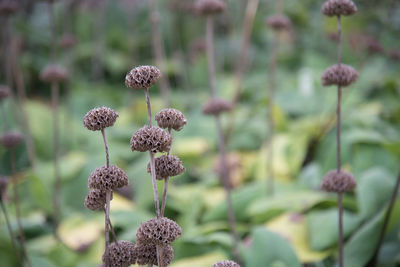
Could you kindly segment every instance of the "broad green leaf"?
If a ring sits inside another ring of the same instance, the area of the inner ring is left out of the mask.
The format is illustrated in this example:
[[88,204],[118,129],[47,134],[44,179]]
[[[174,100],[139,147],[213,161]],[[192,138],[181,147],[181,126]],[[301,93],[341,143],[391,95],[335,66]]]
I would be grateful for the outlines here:
[[170,267],[189,267],[187,266],[194,267],[207,267],[212,266],[217,262],[226,259],[226,255],[222,253],[218,252],[213,252],[215,253],[211,253],[200,256],[188,258],[185,258],[177,261],[171,264]]

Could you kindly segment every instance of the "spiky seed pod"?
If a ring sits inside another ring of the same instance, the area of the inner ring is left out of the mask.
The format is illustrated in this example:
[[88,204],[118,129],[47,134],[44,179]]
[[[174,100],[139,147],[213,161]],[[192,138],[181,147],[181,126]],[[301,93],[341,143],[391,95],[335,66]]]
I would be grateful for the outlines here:
[[328,192],[332,192],[341,193],[352,191],[356,186],[356,182],[352,174],[343,170],[342,169],[339,173],[337,170],[334,170],[330,171],[324,176],[322,184],[322,189]]
[[[181,161],[178,157],[170,155],[165,155],[155,158],[155,163],[156,179],[161,180],[167,177],[177,176],[185,171],[185,169]],[[150,164],[149,162],[148,165],[147,169],[148,173],[151,173],[151,169]]]
[[[135,262],[139,265],[148,265],[146,264],[154,265],[158,266],[157,257],[157,249],[155,244],[149,243],[137,243],[135,247],[135,253],[137,256],[137,262]],[[167,244],[162,246],[163,251],[162,252],[162,258],[163,262],[162,266],[168,266],[172,261],[174,257],[174,251],[171,245]]]
[[13,148],[19,145],[23,142],[23,136],[18,132],[12,131],[14,132],[7,132],[3,134],[0,138],[0,142],[4,147],[9,148]]
[[76,45],[77,41],[76,37],[73,34],[69,33],[64,33],[61,37],[60,42],[59,40],[59,45],[64,48],[67,49],[74,47]]
[[0,201],[2,201],[2,198],[7,190],[8,185],[9,183],[9,179],[7,177],[1,176],[0,179]]
[[19,8],[19,1],[17,0],[1,0],[0,3],[0,15],[2,15],[6,16],[14,14]]
[[229,111],[231,110],[233,106],[231,102],[229,101],[227,101],[222,99],[216,98],[208,101],[203,105],[203,113],[207,115],[218,115],[223,112]]
[[154,126],[144,126],[134,133],[130,141],[130,146],[132,151],[139,151],[141,152],[150,151],[154,153],[159,152],[169,152],[172,141],[172,138],[170,134],[158,127]]
[[86,128],[92,131],[98,131],[108,127],[113,126],[116,120],[119,116],[117,112],[110,108],[106,107],[99,107],[91,110],[84,116],[83,123]]
[[181,227],[174,221],[169,219],[165,217],[159,218],[154,218],[141,224],[136,234],[136,238],[137,242],[143,244],[152,243],[158,245],[162,245],[169,244],[176,240],[182,233]]
[[197,14],[205,16],[210,15],[221,13],[226,9],[226,4],[221,0],[197,0],[195,4],[195,9]]
[[128,73],[126,74],[125,81],[125,85],[133,89],[142,89],[149,88],[155,83],[156,83],[161,76],[161,72],[160,71],[157,67],[151,66],[140,66],[134,68]]
[[167,108],[160,111],[160,112],[156,114],[155,119],[157,122],[158,126],[165,129],[167,128],[171,128],[177,131],[180,131],[186,125],[187,121],[184,115],[179,111],[175,109],[171,108]]
[[273,15],[268,18],[267,17],[266,23],[270,28],[277,31],[286,30],[290,29],[291,27],[291,22],[289,18],[282,14],[275,14],[277,15]]
[[105,166],[99,167],[92,172],[89,177],[89,188],[94,189],[99,189],[104,191],[113,190],[124,186],[128,184],[128,178],[125,172],[121,169],[116,166],[111,166],[107,167]]
[[351,15],[357,12],[357,8],[355,4],[350,0],[328,0],[323,4],[322,9],[322,13],[327,16],[338,16],[342,15],[346,16]]
[[[106,191],[105,191],[98,189],[91,189],[85,199],[85,203],[84,203],[87,208],[94,211],[97,210],[102,210],[105,208],[106,200]],[[111,195],[111,200],[112,198],[112,193]]]
[[10,88],[8,86],[4,85],[0,85],[0,100],[7,98],[10,94]]
[[213,267],[240,267],[240,265],[233,261],[228,260],[225,260],[218,262],[213,265]]
[[[135,246],[134,244],[128,241],[120,240],[121,241],[111,243],[109,246],[109,260],[110,266],[115,267],[127,267],[136,262]],[[105,257],[104,253],[102,259],[104,263],[105,261]]]
[[52,64],[47,66],[41,71],[40,76],[41,80],[45,82],[51,83],[52,82],[63,82],[67,80],[68,78],[68,72],[66,69],[59,65],[55,64]]
[[358,77],[358,73],[357,72],[353,67],[343,64],[337,65],[339,64],[335,64],[324,71],[321,77],[323,86],[337,85],[340,86],[348,86],[356,81]]

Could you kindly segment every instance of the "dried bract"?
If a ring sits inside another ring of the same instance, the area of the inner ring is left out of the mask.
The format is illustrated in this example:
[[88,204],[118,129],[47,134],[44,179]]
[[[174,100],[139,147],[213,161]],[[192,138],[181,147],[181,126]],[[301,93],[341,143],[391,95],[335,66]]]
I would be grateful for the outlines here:
[[203,106],[203,113],[209,115],[218,115],[223,112],[230,111],[232,108],[233,107],[232,102],[217,98],[207,101]]
[[[106,191],[105,191],[98,189],[91,189],[85,199],[85,203],[84,203],[87,208],[91,210],[102,210],[105,208],[106,200]],[[112,199],[112,194],[111,197]]]
[[226,4],[221,0],[197,0],[195,4],[195,8],[196,12],[197,13],[201,15],[212,15],[217,14],[223,12],[226,8]]
[[108,169],[105,165],[96,169],[90,174],[89,179],[89,188],[98,189],[105,191],[112,190],[122,187],[128,184],[128,178],[125,172],[121,169],[116,166],[109,166]]
[[213,267],[240,267],[240,265],[233,261],[228,260],[225,260],[218,262],[213,265]]
[[12,132],[7,132],[0,137],[0,142],[4,147],[9,148],[9,149],[14,148],[21,144],[23,141],[23,136],[19,133],[14,131]]
[[350,0],[328,0],[323,4],[322,9],[322,13],[327,16],[338,16],[342,15],[346,16],[351,15],[357,12],[357,8],[355,4]]
[[[161,180],[167,177],[176,176],[184,172],[185,170],[184,166],[183,166],[181,161],[178,157],[170,155],[164,155],[157,158],[155,158],[155,163],[156,179]],[[148,173],[151,173],[150,163],[149,162],[147,169]]]
[[[158,266],[157,259],[157,249],[155,244],[149,243],[138,243],[135,248],[136,253],[137,257],[137,264],[142,265],[148,265],[146,264],[154,265]],[[162,246],[162,258],[163,262],[162,266],[168,266],[172,261],[174,257],[174,251],[172,247],[168,244]]]
[[142,89],[149,88],[155,83],[156,83],[161,76],[161,73],[159,69],[153,66],[141,66],[133,68],[129,73],[126,74],[125,81],[125,85],[133,89]]
[[179,111],[175,109],[171,108],[167,108],[160,111],[160,112],[156,114],[155,119],[157,122],[158,126],[165,129],[166,128],[170,128],[179,131],[186,125],[187,121],[184,115]]
[[[108,248],[109,248],[109,262],[110,266],[115,267],[127,267],[136,262],[136,260],[135,245],[132,243],[128,241],[120,240],[121,241],[111,243]],[[103,258],[103,262],[105,262],[105,255],[103,255],[102,260]]]
[[9,87],[4,85],[0,85],[0,100],[7,98],[10,94],[10,89]]
[[291,23],[290,19],[284,15],[280,14],[276,14],[269,17],[266,22],[269,27],[277,31],[286,30],[290,29],[292,24]]
[[130,146],[132,151],[139,151],[141,152],[150,151],[154,153],[159,152],[168,152],[172,143],[172,139],[171,135],[162,129],[158,127],[154,126],[144,126],[134,133],[130,141]]
[[90,130],[95,131],[101,130],[107,127],[113,126],[115,122],[118,117],[119,116],[117,112],[110,108],[106,107],[98,107],[100,108],[95,108],[91,110],[84,116],[83,123],[86,128]]
[[182,233],[181,227],[174,221],[169,219],[165,217],[159,218],[154,218],[141,224],[136,234],[136,239],[138,243],[145,244],[150,243],[158,245],[162,245],[169,244],[176,240]]
[[358,76],[358,74],[356,70],[352,67],[344,64],[340,64],[340,65],[337,64],[330,67],[324,71],[321,77],[322,81],[322,84],[325,86],[333,85],[344,86],[348,86],[357,80]]
[[342,169],[339,173],[337,170],[332,170],[325,175],[323,179],[322,185],[322,189],[328,192],[332,192],[341,193],[352,191],[356,186],[356,182],[352,174],[343,170]]

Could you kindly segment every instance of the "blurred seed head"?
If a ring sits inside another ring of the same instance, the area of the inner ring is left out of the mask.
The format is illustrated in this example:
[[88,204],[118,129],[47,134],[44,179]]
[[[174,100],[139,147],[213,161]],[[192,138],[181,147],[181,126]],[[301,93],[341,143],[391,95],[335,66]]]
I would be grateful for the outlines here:
[[59,65],[55,64],[51,64],[47,66],[41,71],[40,78],[42,81],[50,83],[53,82],[63,82],[67,80],[68,78],[68,72],[66,69]]
[[[97,210],[102,210],[105,208],[106,200],[106,191],[98,189],[91,189],[85,199],[85,203],[84,203],[87,208],[94,211]],[[111,195],[111,200],[112,198],[112,193]]]
[[[137,258],[137,264],[142,265],[146,265],[148,264],[158,266],[157,259],[157,249],[155,244],[147,243],[146,244],[142,243],[137,243],[135,247]],[[174,257],[174,251],[171,245],[167,244],[162,246],[163,251],[162,252],[162,258],[163,262],[162,266],[168,266],[172,261]]]
[[391,59],[396,61],[400,61],[400,50],[393,50],[389,52],[389,55]]
[[337,85],[340,86],[348,86],[356,81],[358,77],[358,73],[357,72],[353,67],[343,64],[337,65],[339,64],[335,64],[324,71],[321,77],[323,86]]
[[323,178],[322,185],[322,189],[325,191],[330,192],[343,193],[351,191],[356,187],[356,182],[352,174],[343,170],[342,169],[339,173],[337,170],[330,170]]
[[84,116],[83,123],[86,128],[92,131],[98,131],[114,125],[114,124],[116,120],[119,116],[117,112],[110,108],[106,107],[99,107],[91,110]]
[[357,8],[353,1],[349,0],[328,0],[323,4],[322,9],[322,13],[327,16],[338,16],[342,15],[346,16],[351,15],[357,12]]
[[150,244],[148,243],[159,245],[164,245],[169,244],[176,240],[177,238],[181,236],[182,232],[181,228],[176,222],[165,217],[159,218],[154,218],[141,224],[137,231],[136,235],[136,239],[137,243],[144,244]]
[[[178,157],[170,155],[165,155],[155,158],[155,163],[156,179],[161,180],[167,177],[177,176],[185,171],[185,169],[181,161]],[[151,173],[150,163],[148,163],[147,169],[148,173]]]
[[157,67],[151,66],[140,66],[134,68],[128,73],[126,74],[125,81],[125,85],[133,89],[141,89],[150,88],[153,84],[157,82],[161,76],[161,72],[160,71]]
[[0,200],[1,202],[5,193],[6,193],[9,182],[9,181],[8,177],[2,176],[0,176]]
[[107,168],[106,166],[99,167],[92,172],[89,177],[89,188],[94,189],[99,189],[104,191],[113,190],[124,186],[128,184],[128,177],[124,171],[116,166],[112,165]]
[[220,0],[197,0],[195,3],[195,9],[197,14],[205,16],[210,15],[218,14],[223,12],[226,8],[226,5],[224,1]]
[[184,115],[179,111],[175,109],[171,108],[167,108],[160,111],[160,112],[156,114],[155,119],[157,123],[160,128],[171,128],[177,131],[180,131],[186,125],[187,121]]
[[[117,267],[127,267],[131,265],[136,263],[136,259],[135,246],[132,242],[121,240],[117,241],[119,242],[114,242],[109,245],[109,262],[110,266]],[[102,259],[104,263],[105,261],[105,257],[104,253]]]
[[[242,166],[242,161],[240,157],[236,154],[231,153],[233,154],[227,154],[225,158],[226,170],[225,170],[227,173],[228,181],[225,181],[225,186],[229,186],[227,187],[232,188],[239,184],[240,183],[240,179],[239,181],[234,175]],[[214,169],[214,170],[221,178],[223,175],[223,171],[224,171],[222,162],[221,157],[218,157],[215,164]]]
[[23,141],[23,137],[20,133],[15,131],[10,131],[12,132],[7,132],[3,134],[0,138],[0,143],[5,147],[11,149],[16,147],[22,143]]
[[4,85],[0,85],[0,100],[7,98],[10,94],[10,88],[8,86]]
[[0,0],[0,15],[4,16],[8,16],[13,14],[18,11],[20,3],[19,4],[19,0]]
[[282,14],[275,14],[266,19],[266,23],[270,28],[276,31],[288,30],[290,29],[292,25],[290,19],[284,15]]
[[64,33],[59,41],[59,45],[65,49],[69,49],[74,47],[76,45],[77,41],[76,36],[71,33]]
[[225,260],[218,262],[213,265],[213,267],[240,267],[240,265],[233,261],[228,260]]
[[372,55],[377,54],[383,54],[385,53],[385,49],[384,48],[380,42],[380,41],[373,37],[368,37],[366,41],[366,46],[368,53]]
[[208,100],[203,106],[203,113],[207,115],[218,115],[223,112],[226,112],[231,110],[233,106],[232,102],[224,100],[224,99],[215,98],[215,99]]
[[171,135],[162,129],[158,127],[154,126],[144,126],[134,133],[130,141],[130,146],[132,151],[138,151],[143,152],[150,151],[154,153],[159,152],[168,152],[172,143],[172,139]]

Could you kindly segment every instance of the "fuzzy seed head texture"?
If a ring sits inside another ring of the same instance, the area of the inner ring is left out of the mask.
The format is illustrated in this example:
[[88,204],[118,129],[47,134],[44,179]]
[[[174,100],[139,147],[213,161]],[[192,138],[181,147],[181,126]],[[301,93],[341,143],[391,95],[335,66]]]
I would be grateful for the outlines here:
[[8,178],[4,176],[0,176],[0,201],[2,201],[2,198],[7,190],[8,184],[9,184],[9,180]]
[[175,109],[171,108],[167,108],[160,111],[160,112],[156,114],[155,119],[159,127],[164,129],[169,128],[179,131],[183,129],[184,126],[186,125],[187,121],[184,115],[179,111]]
[[289,18],[282,14],[275,14],[277,15],[273,15],[268,18],[267,17],[266,23],[268,26],[269,27],[274,30],[277,31],[287,30],[291,28],[291,22]]
[[321,77],[323,86],[337,85],[340,86],[348,86],[356,81],[358,77],[358,73],[353,67],[343,64],[337,65],[339,64],[335,64],[324,71]]
[[[87,208],[94,211],[98,210],[100,211],[104,209],[105,208],[106,200],[106,191],[98,189],[91,189],[85,199],[85,203],[84,203]],[[112,198],[112,192],[111,194],[111,200]]]
[[132,151],[137,151],[142,152],[151,151],[152,153],[161,152],[168,152],[170,149],[172,143],[172,139],[171,135],[162,129],[156,126],[144,126],[135,132],[132,137],[130,141],[130,146]]
[[240,267],[240,265],[233,261],[229,260],[225,260],[218,262],[213,265],[213,267]]
[[322,13],[327,16],[338,16],[342,15],[347,16],[351,15],[357,12],[357,8],[354,2],[350,0],[328,0],[323,4],[322,9]]
[[0,15],[4,16],[8,16],[13,14],[18,11],[19,7],[19,0],[0,0]]
[[128,177],[124,171],[116,166],[112,165],[108,167],[103,166],[96,169],[90,174],[89,179],[89,188],[94,189],[99,189],[104,191],[113,190],[124,186],[128,184]]
[[350,173],[343,170],[342,169],[339,173],[337,170],[331,170],[323,177],[322,186],[321,186],[323,190],[328,192],[343,193],[351,191],[356,187],[356,182],[353,175]]
[[181,227],[174,221],[169,219],[165,217],[159,218],[154,218],[141,224],[137,231],[136,235],[136,239],[138,243],[146,244],[150,243],[158,245],[162,245],[169,244],[176,240],[182,233]]
[[[157,249],[155,244],[149,243],[137,243],[135,247],[135,249],[137,257],[137,264],[142,265],[146,265],[148,264],[158,266],[157,259]],[[163,251],[162,252],[162,258],[163,262],[162,266],[168,266],[172,261],[174,257],[174,251],[171,245],[167,244],[162,246]]]
[[204,16],[213,15],[221,13],[226,9],[226,5],[224,1],[220,0],[197,0],[195,3],[195,9],[197,14]]
[[[185,169],[181,161],[178,157],[170,155],[162,155],[162,156],[155,158],[155,163],[156,179],[161,180],[166,178],[167,177],[177,176],[185,171]],[[147,170],[148,173],[151,173],[151,168],[150,163],[148,163]]]
[[149,88],[158,81],[161,76],[161,72],[160,71],[157,67],[151,66],[141,66],[133,68],[129,73],[126,74],[125,81],[125,85],[133,89],[144,89]]
[[224,100],[225,99],[216,98],[214,99],[208,100],[203,106],[203,113],[207,115],[219,115],[220,113],[230,111],[233,107],[233,106],[232,102]]
[[43,69],[40,74],[40,79],[45,82],[51,83],[52,82],[63,82],[67,80],[69,75],[67,70],[61,66],[56,64],[50,64]]
[[[117,241],[119,242],[114,242],[109,245],[109,260],[110,266],[115,267],[127,267],[136,262],[135,246],[132,242],[121,240]],[[104,263],[105,261],[105,255],[104,253],[102,259]]]
[[83,123],[86,128],[92,131],[98,131],[114,125],[114,124],[116,120],[119,116],[117,112],[110,108],[106,107],[99,107],[91,110],[84,116]]
[[5,147],[11,149],[16,147],[22,143],[23,141],[23,137],[20,133],[15,131],[10,131],[12,132],[7,132],[3,134],[0,138],[0,143]]
[[7,98],[10,94],[10,88],[8,86],[4,85],[0,85],[0,100]]

